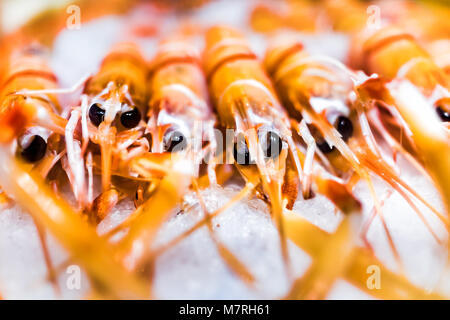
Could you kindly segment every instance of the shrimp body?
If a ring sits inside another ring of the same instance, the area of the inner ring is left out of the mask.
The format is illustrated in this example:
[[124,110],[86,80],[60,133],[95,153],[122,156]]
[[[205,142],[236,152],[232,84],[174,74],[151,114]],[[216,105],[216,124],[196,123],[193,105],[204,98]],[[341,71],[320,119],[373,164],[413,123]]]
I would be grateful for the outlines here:
[[[366,181],[375,203],[374,214],[380,215],[391,247],[400,264],[397,251],[383,218],[380,201],[374,189],[370,173],[377,175],[398,192],[406,200],[435,236],[434,232],[428,225],[421,213],[411,200],[405,189],[416,198],[428,205],[426,201],[405,183],[382,157],[376,142],[370,130],[369,124],[354,88],[359,77],[338,62],[326,57],[309,55],[299,42],[294,39],[283,39],[274,43],[267,52],[265,62],[266,69],[271,76],[278,92],[293,121],[293,127],[307,143],[308,137],[305,132],[309,132],[318,148],[317,160],[323,163],[330,171],[353,184],[356,177]],[[349,235],[349,222],[355,217],[348,216],[333,235],[331,247],[336,246],[332,249],[325,249],[306,276],[299,281],[295,295],[306,297],[320,295],[323,289],[332,284],[340,272],[344,272],[347,266],[339,263],[344,255],[349,255],[352,247],[352,239]],[[363,229],[363,241],[370,224],[370,220]],[[446,219],[430,206],[433,211],[446,223]],[[333,258],[331,252],[341,252]],[[324,281],[319,287],[316,281]],[[306,122],[307,126],[301,127],[301,123]],[[333,265],[332,270],[327,266]],[[330,264],[330,260],[337,262]]]
[[[385,80],[381,82],[377,79],[368,81],[361,86],[361,96],[368,100],[372,99],[384,102],[384,106],[393,106],[399,115],[395,116],[388,112],[387,120],[397,120],[397,127],[406,132],[410,132],[408,139],[417,151],[415,154],[418,159],[429,172],[440,189],[448,209],[450,201],[450,187],[448,183],[450,176],[450,172],[445,164],[450,154],[448,123],[450,119],[450,79],[443,69],[438,67],[430,56],[416,41],[413,37],[403,30],[393,27],[386,27],[376,32],[366,40],[363,47],[364,53],[363,63],[366,71],[370,73],[375,72]],[[387,128],[388,132],[398,141],[398,137]],[[406,102],[411,97],[415,97],[414,103]],[[404,144],[402,139],[399,144]]]
[[355,30],[359,30],[364,27],[368,19],[366,11],[366,6],[359,1],[355,0],[346,0],[342,1],[326,0],[323,5],[333,30],[344,32],[354,32]]
[[[111,50],[103,60],[99,70],[86,84],[84,92],[92,96],[102,93],[112,81],[116,87],[128,86],[127,92],[123,98],[133,99],[128,103],[134,102],[132,106],[136,106],[142,110],[145,108],[147,92],[146,87],[147,67],[144,59],[136,46],[130,43],[120,43],[111,49]],[[108,98],[108,92],[106,92],[104,97]]]
[[252,127],[271,126],[282,135],[289,134],[289,123],[272,87],[270,80],[265,73],[256,57],[240,34],[231,29],[224,27],[217,27],[209,30],[207,34],[205,58],[205,69],[209,82],[209,89],[221,123],[224,127],[244,131]]
[[[292,137],[291,123],[286,112],[278,101],[270,80],[262,67],[241,36],[233,30],[217,28],[211,30],[207,42],[207,49],[205,57],[206,69],[210,82],[210,91],[223,126],[237,131],[236,136],[254,127],[258,132],[258,136],[264,138],[264,133],[280,137],[284,148],[289,149],[289,157],[284,161],[277,161],[279,167],[265,168],[264,163],[257,163],[262,173],[271,174],[270,179],[276,180],[284,177],[283,192],[286,192],[288,207],[292,206],[298,191],[298,178],[305,177],[302,182],[303,196],[307,199],[310,195],[309,180],[313,170],[319,190],[332,198],[345,212],[358,211],[359,203],[352,196],[339,198],[348,192],[338,192],[340,183],[336,181],[332,182],[319,167],[313,168],[307,164],[305,174],[301,168],[307,157],[310,161],[310,156],[304,154],[296,147]],[[250,171],[251,166],[240,165],[238,160],[237,166],[244,175]],[[259,142],[267,149],[262,152],[277,159],[278,152],[269,155],[265,142],[262,138]],[[235,155],[239,155],[235,148]]]
[[[266,68],[272,76],[276,87],[285,105],[295,122],[306,121],[319,150],[318,155],[326,156],[326,161],[321,157],[322,161],[328,162],[334,172],[345,179],[359,177],[367,182],[375,203],[375,212],[382,217],[380,201],[374,190],[370,173],[377,175],[401,195],[424,222],[434,236],[439,240],[405,190],[427,206],[446,224],[446,218],[432,207],[416,192],[404,182],[382,156],[376,141],[373,136],[367,117],[352,80],[358,79],[358,75],[353,73],[334,60],[325,57],[308,55],[296,40],[288,39],[268,50],[266,58]],[[395,245],[391,241],[391,246],[396,253]],[[385,225],[384,225],[388,237],[391,237]]]
[[104,59],[98,72],[85,84],[84,93],[88,98],[90,106],[82,105],[82,113],[89,115],[90,124],[98,129],[89,135],[93,142],[99,144],[101,151],[102,183],[104,191],[110,188],[111,165],[112,161],[113,149],[116,143],[116,138],[117,131],[126,131],[136,128],[140,124],[142,115],[146,109],[147,95],[146,83],[147,77],[147,66],[144,59],[135,45],[125,43],[117,44]]
[[442,67],[438,66],[428,52],[427,52],[420,46],[412,35],[405,31],[395,27],[389,26],[379,30],[366,39],[363,43],[363,60],[362,65],[365,71],[369,74],[375,73],[388,81],[395,79],[403,80],[407,80],[413,84],[429,101],[435,107],[439,117],[445,122],[450,121],[450,116],[445,118],[445,113],[450,113],[450,79]]
[[[213,125],[215,120],[211,109],[209,105],[207,88],[205,78],[201,68],[199,54],[195,47],[190,46],[185,40],[169,39],[160,44],[156,57],[152,63],[149,90],[151,97],[148,110],[149,128],[152,132],[152,152],[172,152],[176,148],[180,151],[190,145],[192,152],[195,134],[198,139],[202,138],[202,125]],[[195,152],[200,152],[197,144]]]
[[[189,174],[185,175],[188,179],[197,179],[201,160],[196,158],[202,153],[202,125],[215,122],[208,103],[207,90],[204,76],[199,64],[199,57],[194,47],[190,46],[185,40],[170,38],[160,44],[156,55],[151,64],[151,72],[147,84],[150,97],[147,111],[148,121],[146,128],[147,137],[151,142],[148,152],[144,152],[140,155],[159,163],[161,159],[169,157],[173,154],[173,163],[168,164],[164,162],[164,166],[175,166],[179,158],[183,158]],[[151,200],[145,195],[150,193],[145,191],[142,186],[138,186],[137,199],[138,204],[144,204]],[[139,172],[148,178],[153,177],[158,179],[148,187],[152,190],[159,187],[159,176],[140,170]],[[179,197],[168,200],[167,207],[176,206],[187,189],[179,189]],[[130,241],[133,239],[130,235],[124,242]],[[132,159],[132,163],[136,163],[136,159]]]
[[[204,57],[205,70],[209,83],[210,94],[214,103],[220,122],[224,128],[235,130],[235,139],[244,134],[245,140],[236,141],[234,150],[235,162],[243,175],[249,177],[259,171],[262,180],[281,187],[285,176],[288,142],[291,148],[290,169],[301,171],[300,164],[296,151],[292,150],[293,146],[289,121],[277,98],[270,81],[256,57],[249,47],[245,40],[238,32],[231,28],[218,26],[210,29],[206,35],[206,47]],[[291,205],[297,194],[297,187],[289,187],[284,190],[290,190],[289,199]],[[281,197],[281,191],[275,187],[274,191],[273,197]],[[268,164],[263,158],[267,156],[273,160],[281,160]],[[264,141],[264,136],[268,139],[262,148],[257,146]],[[253,166],[249,166],[251,161],[255,161],[257,169]],[[291,185],[297,183],[294,179],[287,182]],[[270,199],[274,203],[282,199]],[[236,159],[241,155],[243,159]],[[275,150],[269,150],[272,146]]]
[[[152,143],[151,153],[143,154],[141,161],[138,157],[133,159],[132,163],[140,173],[147,177],[155,176],[155,172],[145,170],[148,166],[152,166],[152,161],[156,162],[160,159],[169,159],[158,165],[166,169],[161,179],[156,185],[155,190],[149,197],[145,197],[145,192],[140,193],[142,199],[137,211],[138,215],[135,221],[131,224],[130,231],[120,243],[119,250],[126,253],[126,261],[130,267],[140,266],[148,260],[149,253],[135,251],[136,243],[147,244],[151,242],[160,226],[166,219],[169,212],[174,209],[184,196],[190,183],[198,195],[201,209],[206,216],[210,215],[198,188],[199,168],[206,148],[213,155],[216,147],[213,127],[215,120],[208,102],[208,95],[205,77],[200,65],[199,53],[183,39],[171,38],[160,44],[156,56],[151,65],[151,73],[149,85],[151,98],[149,104],[147,129],[151,135]],[[220,254],[234,273],[247,281],[252,278],[247,270],[239,261],[217,238],[213,231],[212,223],[208,222],[208,228],[210,235]],[[215,168],[215,162],[214,158],[208,161],[208,177],[210,183],[216,183]],[[201,144],[205,137],[210,142],[204,148]],[[176,171],[184,167],[184,173]],[[165,202],[161,206],[158,201]]]
[[[33,47],[16,56],[12,56],[1,87],[1,102],[0,122],[3,128],[0,143],[0,185],[5,193],[23,206],[34,219],[39,233],[50,278],[56,282],[55,274],[47,250],[44,231],[49,231],[68,251],[70,256],[84,267],[94,283],[94,287],[111,297],[143,297],[147,294],[145,286],[131,274],[127,274],[124,269],[113,260],[110,246],[97,236],[95,229],[88,225],[75,209],[55,194],[44,179],[51,167],[61,158],[65,151],[51,149],[57,145],[59,135],[64,135],[68,121],[57,115],[62,109],[56,96],[60,91],[55,76],[48,67],[42,54]],[[32,171],[25,162],[37,163]],[[57,155],[53,154],[54,150],[60,153]],[[51,134],[56,139],[49,139]]]
[[405,78],[424,91],[424,93],[431,94],[437,85],[441,85],[445,88],[449,88],[449,80],[442,71],[433,61],[429,54],[417,43],[412,35],[398,28],[392,27],[385,27],[376,32],[365,41],[363,45],[363,65],[364,69],[368,74],[375,73],[387,79],[400,78]]
[[[333,167],[343,174],[352,168],[363,175],[361,164],[367,165],[374,159],[380,159],[376,143],[372,136],[368,121],[358,99],[357,92],[351,79],[359,77],[338,63],[326,57],[318,57],[310,56],[297,41],[288,39],[267,52],[265,63],[266,68],[274,80],[275,85],[285,106],[292,117],[298,121],[305,119],[309,124],[320,151],[327,156]],[[369,164],[372,168],[379,167],[382,162]],[[383,164],[384,170],[392,171],[387,164]]]
[[[401,29],[391,26],[387,26],[366,37],[364,42],[360,36],[359,42],[363,41],[362,62],[362,66],[368,74],[377,73],[383,80],[388,81],[397,80],[402,81],[406,80],[412,83],[426,98],[429,104],[433,105],[439,118],[445,123],[450,121],[450,78],[445,71],[445,66],[438,66],[432,56],[421,47],[412,35]],[[385,86],[378,90],[369,82],[362,86],[371,89],[371,97],[376,99],[383,100],[388,104],[394,104],[389,94],[382,90]],[[428,109],[422,106],[423,113]]]
[[[343,75],[335,72],[325,64],[320,61],[314,61],[298,41],[291,39],[281,39],[268,49],[265,59],[265,68],[271,76],[278,93],[290,115],[299,122],[305,117],[306,123],[313,123],[312,116],[317,116],[317,118],[323,120],[330,130],[329,140],[337,132],[328,125],[334,123],[340,117],[349,117],[354,116],[347,104],[349,100],[348,94],[352,84]],[[325,137],[318,132],[319,127],[311,126],[310,129],[320,150],[324,153],[334,155],[333,150],[326,141]],[[335,169],[342,173],[347,172],[349,168],[349,163],[331,155],[330,159]],[[351,131],[353,135],[353,125]],[[353,158],[348,158],[353,162]]]

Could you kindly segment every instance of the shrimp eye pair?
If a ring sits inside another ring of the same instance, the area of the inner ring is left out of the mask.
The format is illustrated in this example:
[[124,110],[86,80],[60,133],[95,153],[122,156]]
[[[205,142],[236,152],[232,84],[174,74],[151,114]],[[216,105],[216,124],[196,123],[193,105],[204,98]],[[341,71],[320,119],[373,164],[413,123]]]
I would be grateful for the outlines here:
[[[278,157],[281,152],[282,148],[282,140],[279,135],[271,131],[266,134],[265,140],[266,139],[265,143],[263,143],[263,150],[265,158],[270,158],[274,159]],[[246,140],[241,136],[234,145],[233,155],[237,163],[243,165],[248,165],[252,163],[248,146]]]
[[177,131],[171,131],[165,136],[164,143],[165,151],[168,152],[175,152],[180,151],[185,149],[187,145],[187,140],[186,138],[181,132]]
[[37,135],[36,135],[31,138],[32,139],[28,146],[24,148],[21,152],[21,155],[25,161],[32,163],[41,160],[44,156],[46,152],[47,147],[47,143],[41,136]]
[[[141,119],[141,114],[138,108],[133,108],[133,109],[122,113],[120,117],[121,124],[126,128],[130,129],[136,127],[139,123]],[[105,114],[105,110],[101,108],[97,102],[91,105],[89,112],[89,117],[91,121],[94,125],[98,127],[104,120]]]
[[437,106],[436,111],[438,115],[443,122],[450,122],[450,112],[445,110],[441,106]]

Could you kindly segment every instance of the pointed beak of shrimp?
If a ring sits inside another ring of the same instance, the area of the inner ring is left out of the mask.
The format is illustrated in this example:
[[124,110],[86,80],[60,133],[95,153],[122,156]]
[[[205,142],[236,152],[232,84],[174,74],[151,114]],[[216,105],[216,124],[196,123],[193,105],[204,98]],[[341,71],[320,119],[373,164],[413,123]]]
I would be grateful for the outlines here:
[[101,151],[102,178],[102,184],[104,192],[110,188],[111,172],[112,154],[114,143],[115,145],[116,133],[117,131],[115,127],[113,127],[108,123],[104,122],[100,124],[98,129],[99,139],[99,143]]

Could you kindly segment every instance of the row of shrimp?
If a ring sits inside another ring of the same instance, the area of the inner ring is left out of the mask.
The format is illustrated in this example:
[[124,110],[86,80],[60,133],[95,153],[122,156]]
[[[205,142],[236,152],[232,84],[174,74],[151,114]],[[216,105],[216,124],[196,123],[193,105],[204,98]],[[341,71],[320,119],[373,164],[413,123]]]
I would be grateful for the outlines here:
[[[353,72],[337,61],[324,56],[310,56],[299,42],[291,39],[278,40],[267,52],[264,65],[271,82],[242,36],[234,30],[227,28],[213,28],[206,35],[205,71],[210,85],[210,91],[222,126],[235,129],[236,139],[234,150],[235,158],[248,159],[243,163],[237,160],[236,166],[247,181],[255,176],[259,177],[258,190],[268,202],[283,242],[286,228],[289,236],[297,237],[295,230],[282,222],[297,196],[295,191],[300,189],[305,200],[313,194],[312,189],[329,197],[346,216],[325,250],[319,253],[311,269],[293,288],[292,295],[298,298],[323,298],[334,282],[353,262],[347,258],[354,254],[352,234],[358,226],[361,207],[352,190],[359,178],[366,181],[374,201],[374,213],[371,219],[361,227],[364,239],[375,214],[380,216],[390,244],[400,266],[401,261],[389,230],[383,218],[382,203],[375,191],[371,175],[376,175],[400,194],[421,219],[438,242],[442,242],[414,202],[422,202],[448,227],[448,215],[438,211],[404,181],[400,178],[395,169],[383,156],[372,132],[368,108],[380,99],[376,96],[364,95],[373,80],[362,74]],[[443,201],[448,202],[447,188],[443,185],[447,169],[440,167],[434,169],[442,174],[434,180],[441,189]],[[448,138],[441,141],[435,139],[427,141],[437,143],[442,150],[449,151]],[[434,156],[441,166],[446,166],[445,154],[442,158],[434,151]],[[433,176],[434,168],[420,162],[425,170]],[[280,106],[275,89],[289,115]],[[430,75],[426,69],[422,77]],[[404,130],[408,129],[403,121]]]
[[286,0],[275,3],[261,0],[257,1],[250,15],[250,25],[256,32],[270,33],[282,29],[291,29],[304,32],[333,31],[353,34],[372,24],[377,24],[387,21],[401,26],[407,30],[411,30],[421,38],[439,39],[448,37],[450,26],[447,17],[450,9],[443,3],[428,1],[394,0],[374,0],[370,1],[356,0],[323,0],[319,1],[299,0]]
[[[246,182],[242,191],[230,205],[252,189],[270,206],[273,220],[280,234],[280,245],[289,275],[290,271],[289,259],[286,247],[286,235],[298,240],[298,233],[295,227],[290,227],[283,220],[299,224],[289,212],[297,198],[297,190],[302,190],[302,198],[306,200],[316,192],[327,195],[346,216],[339,228],[329,239],[330,244],[316,254],[316,260],[310,271],[296,283],[290,296],[298,298],[323,298],[337,278],[360,263],[369,255],[356,255],[353,236],[359,227],[361,205],[351,190],[359,179],[366,180],[374,200],[374,215],[362,228],[363,238],[376,214],[380,216],[392,249],[400,265],[401,260],[383,217],[382,204],[375,191],[370,174],[375,174],[400,194],[422,220],[437,241],[441,241],[413,201],[412,197],[426,206],[448,227],[447,217],[432,206],[399,177],[395,170],[382,156],[372,132],[366,111],[366,101],[359,97],[361,84],[372,79],[352,72],[338,62],[326,57],[309,57],[301,45],[296,42],[277,43],[273,50],[269,50],[264,64],[273,81],[275,88],[254,53],[240,33],[228,27],[214,27],[207,32],[204,59],[204,69],[211,97],[221,128],[232,130],[234,136],[232,145],[225,148],[226,153],[231,152],[235,166]],[[197,224],[174,241],[180,241],[183,237],[199,227],[210,222],[211,216],[215,216],[224,210],[219,210]],[[409,287],[412,297],[431,297],[418,289]],[[401,287],[406,284],[402,277],[389,288]],[[290,115],[286,113],[277,98],[276,89]],[[399,297],[388,291],[383,296]],[[371,246],[366,242],[369,253]],[[305,226],[301,223],[300,230]]]
[[[212,27],[206,34],[203,62],[197,49],[183,39],[171,38],[161,43],[156,57],[149,65],[134,44],[120,44],[106,56],[96,74],[70,89],[57,89],[56,78],[42,62],[30,64],[12,58],[20,70],[13,69],[2,85],[1,135],[2,149],[0,182],[7,195],[24,206],[40,224],[50,231],[68,248],[73,260],[83,265],[97,290],[115,297],[148,297],[148,280],[155,254],[150,248],[157,232],[190,189],[197,193],[205,219],[176,239],[180,240],[201,225],[206,225],[219,252],[233,272],[250,285],[254,280],[250,272],[215,236],[211,219],[253,191],[270,206],[272,217],[280,235],[280,245],[287,273],[291,274],[286,238],[298,239],[297,229],[287,226],[293,218],[290,211],[299,195],[305,202],[316,193],[324,194],[346,215],[337,232],[330,236],[322,251],[317,249],[313,266],[293,287],[292,296],[298,298],[323,297],[337,278],[359,263],[352,236],[360,226],[361,204],[351,190],[359,179],[366,181],[374,199],[374,214],[383,217],[380,200],[374,190],[371,175],[377,175],[398,192],[427,224],[411,197],[425,204],[448,226],[447,217],[436,210],[402,180],[381,154],[371,130],[375,126],[400,151],[404,150],[401,137],[376,125],[388,118],[400,121],[396,125],[416,133],[423,127],[412,127],[402,109],[402,96],[396,96],[396,83],[388,83],[353,72],[340,63],[327,57],[309,56],[301,44],[290,40],[274,43],[262,65],[243,36],[231,27]],[[247,184],[232,202],[214,212],[208,212],[199,189],[206,185],[223,181],[219,174],[223,166],[216,166],[220,158],[230,154],[236,168]],[[445,202],[449,199],[442,172],[446,163],[428,148],[421,159],[423,141],[410,140],[410,150],[411,160],[431,174],[441,188]],[[135,200],[136,210],[119,226],[105,236],[96,234],[95,227],[122,199],[129,197]],[[85,86],[78,105],[63,113],[55,96],[74,92],[79,85]],[[232,145],[218,151],[213,131],[214,126],[233,131]],[[62,178],[67,180],[72,188],[76,206],[69,206],[60,191]],[[108,239],[119,230],[126,230],[125,236],[113,243]],[[383,224],[396,257],[396,248],[386,224]],[[209,157],[206,169],[199,165],[198,157]],[[40,53],[29,49],[24,55],[37,59]],[[381,112],[386,109],[391,111],[385,118],[377,117],[376,108]],[[101,175],[101,192],[95,189],[97,176]],[[446,109],[439,104],[438,113],[445,115]],[[446,95],[440,84],[440,100]],[[206,184],[200,176],[206,170]],[[423,77],[429,77],[429,70],[425,68]],[[438,147],[448,147],[447,139]],[[367,232],[371,221],[362,229]]]
[[[392,249],[401,267],[401,260],[383,217],[382,206],[383,200],[376,194],[369,173],[377,175],[398,192],[418,215],[439,244],[442,240],[428,223],[415,201],[421,202],[437,216],[448,230],[449,192],[448,156],[449,148],[448,121],[448,41],[438,39],[448,37],[448,22],[444,18],[448,8],[405,1],[374,1],[371,7],[358,1],[335,2],[327,1],[324,8],[335,30],[353,33],[349,61],[351,67],[362,70],[372,77],[350,70],[342,64],[328,57],[310,56],[298,41],[290,39],[275,43],[272,50],[267,51],[265,64],[282,101],[301,136],[301,121],[306,122],[318,148],[317,153],[321,162],[343,178],[350,173],[350,186],[359,178],[367,181],[374,200],[374,210],[371,218],[363,227],[363,238],[376,214],[380,216]],[[395,164],[397,153],[401,153],[420,171],[431,178],[441,193],[446,213],[440,212],[432,206],[399,177]],[[325,251],[322,266],[319,262],[295,287],[292,294],[301,297],[308,296],[308,284],[319,286],[313,292],[321,297],[319,289],[330,288],[311,276],[323,277],[326,266],[332,265],[334,270],[327,270],[331,275],[336,269],[331,261],[342,261],[342,255],[336,255],[333,260]],[[376,141],[380,135],[392,152],[392,158],[387,160]],[[263,14],[263,10],[257,8],[252,18],[256,24]],[[421,47],[423,43],[431,44],[429,53]],[[433,24],[440,24],[442,28],[428,28]],[[395,5],[400,10],[391,10],[390,5]],[[377,21],[369,19],[371,14],[375,15]],[[409,32],[404,31],[403,26],[408,28]],[[411,35],[412,30],[418,38]]]
[[[7,72],[2,80],[1,122],[5,129],[2,133],[1,160],[2,179],[1,184],[3,192],[10,200],[16,202],[31,214],[38,227],[53,234],[70,253],[74,260],[83,265],[92,281],[103,294],[110,297],[146,297],[147,288],[134,275],[127,273],[125,269],[114,261],[112,251],[106,241],[100,238],[94,228],[86,222],[75,208],[66,201],[56,192],[61,181],[61,168],[72,180],[73,173],[70,154],[79,151],[74,145],[72,131],[71,123],[60,113],[62,109],[56,94],[71,90],[59,89],[56,76],[48,67],[42,50],[32,46],[10,57]],[[56,272],[48,257],[49,276],[54,277]],[[76,197],[83,191],[77,189],[77,181],[72,181]],[[47,251],[45,237],[41,237],[44,251]],[[45,252],[46,257],[51,256]]]
[[[136,277],[131,274],[117,285],[112,279],[123,269],[136,269],[145,253],[137,244],[150,242],[167,215],[178,203],[190,185],[198,191],[197,179],[201,170],[194,157],[215,153],[215,142],[212,130],[215,120],[209,105],[206,85],[197,50],[181,40],[170,39],[160,46],[158,55],[149,67],[136,46],[131,44],[119,44],[105,57],[97,73],[69,89],[57,89],[56,78],[47,67],[37,49],[33,48],[23,52],[21,57],[11,57],[10,75],[3,82],[2,124],[6,125],[2,139],[5,152],[3,156],[5,170],[17,169],[17,176],[23,175],[28,180],[26,185],[18,186],[5,175],[6,182],[0,183],[6,192],[1,194],[8,200],[10,196],[19,203],[27,203],[26,208],[39,223],[45,225],[72,253],[72,259],[85,267],[97,289],[102,289],[102,294],[120,297],[136,295],[144,297],[145,287],[136,285]],[[135,199],[137,210],[120,226],[109,235],[122,228],[129,227],[129,232],[114,248],[116,253],[111,253],[106,241],[96,234],[94,228],[119,201],[130,195]],[[210,232],[219,252],[232,269],[246,281],[250,281],[251,277],[242,263]],[[79,106],[72,107],[62,116],[56,95],[71,93],[84,84]],[[60,187],[68,182],[74,197],[74,207],[69,206]],[[208,163],[208,183],[216,183],[215,158]],[[33,190],[27,189],[32,181],[44,190],[38,206]],[[87,227],[84,235],[65,236],[64,229]],[[102,191],[94,199],[95,178],[100,171]],[[98,280],[99,269],[108,270],[117,258],[120,262]],[[83,252],[89,242],[94,244],[87,255]],[[41,178],[47,178],[52,190]],[[125,284],[129,282],[130,289],[124,290]],[[206,140],[210,142],[206,146],[201,143]],[[202,209],[208,214],[203,203]],[[149,100],[147,92],[152,92]],[[92,259],[97,254],[100,259]]]
[[[418,215],[438,242],[443,242],[427,221],[412,199],[423,203],[441,220],[444,226],[448,228],[448,219],[446,214],[439,212],[399,177],[394,166],[390,165],[396,159],[386,160],[379,147],[372,131],[374,129],[385,132],[384,137],[390,145],[394,153],[401,152],[421,170],[425,169],[433,178],[441,192],[444,203],[448,203],[448,189],[445,185],[446,167],[445,153],[449,150],[448,137],[443,129],[446,125],[439,123],[437,115],[443,113],[438,109],[436,114],[430,102],[422,99],[414,121],[423,120],[420,116],[421,110],[431,108],[431,116],[436,122],[436,130],[441,132],[440,136],[427,136],[426,146],[438,145],[442,153],[434,149],[432,159],[436,159],[432,164],[422,158],[426,155],[422,150],[414,155],[407,152],[405,147],[419,144],[414,141],[409,145],[398,135],[407,132],[412,132],[414,137],[419,134],[418,129],[407,124],[400,116],[393,117],[402,111],[395,100],[375,94],[382,84],[379,78],[368,78],[363,74],[354,73],[338,62],[326,57],[308,55],[296,41],[287,41],[282,45],[278,44],[270,57],[270,50],[267,60],[269,73],[273,74],[275,84],[280,96],[295,122],[306,121],[317,144],[319,155],[321,152],[338,176],[351,174],[349,183],[353,184],[356,180],[361,178],[367,182],[374,201],[374,212],[371,219],[363,227],[364,238],[375,214],[379,215],[381,219],[392,249],[400,265],[401,262],[390,232],[384,220],[381,206],[382,202],[375,192],[370,174],[375,174],[398,192]],[[397,62],[399,57],[406,57],[405,53],[393,48],[391,53],[385,55],[383,60],[376,61],[377,68],[383,68],[391,62]],[[435,75],[424,67],[419,75],[410,77],[419,83]],[[381,106],[390,105],[390,118],[380,119]],[[330,255],[324,255],[323,265],[317,265],[319,269],[332,265]],[[397,119],[392,136],[385,127],[392,126],[393,118]],[[389,91],[394,96],[398,93],[397,89],[388,87],[383,92],[387,95]],[[300,295],[305,294],[305,283],[301,282]],[[341,261],[342,256],[336,254],[335,260]],[[366,63],[370,62],[372,57],[368,53]],[[410,100],[402,102],[406,105],[411,104]],[[439,172],[438,178],[433,172]],[[306,280],[311,284],[311,277]],[[387,29],[379,32],[385,34]],[[444,97],[440,95],[438,101]]]

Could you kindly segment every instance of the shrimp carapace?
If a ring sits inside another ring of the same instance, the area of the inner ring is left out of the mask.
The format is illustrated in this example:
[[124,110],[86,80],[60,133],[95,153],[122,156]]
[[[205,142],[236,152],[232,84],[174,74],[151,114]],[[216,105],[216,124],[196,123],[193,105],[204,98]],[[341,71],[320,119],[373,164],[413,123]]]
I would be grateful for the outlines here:
[[437,84],[449,89],[449,81],[445,74],[434,62],[429,54],[418,44],[413,35],[399,28],[392,26],[387,26],[377,31],[370,36],[366,38],[362,46],[363,68],[369,74],[375,73],[382,77],[389,79],[398,78],[405,78],[412,82],[416,86],[421,88],[427,94],[431,94]]
[[212,130],[215,119],[209,104],[205,77],[201,68],[200,59],[198,49],[190,45],[185,39],[171,38],[160,44],[155,58],[152,62],[149,89],[151,97],[147,115],[149,119],[148,129],[152,135],[152,152],[169,152],[186,150],[200,154],[201,148],[202,133],[206,132],[213,139]]
[[89,111],[89,118],[92,124],[97,127],[104,121],[112,123],[116,115],[120,116],[120,123],[124,129],[133,128],[137,126],[141,117],[146,109],[147,97],[146,81],[148,73],[147,65],[137,46],[129,43],[120,43],[113,48],[104,58],[99,70],[93,77],[89,79],[85,86],[84,93],[92,97],[92,101]]
[[[57,78],[48,66],[43,48],[33,45],[11,55],[7,63],[7,67],[2,79],[0,87],[0,124],[2,128],[0,135],[0,141],[7,142],[20,137],[19,146],[22,150],[24,159],[30,162],[35,162],[43,158],[46,148],[47,139],[52,131],[64,135],[66,120],[59,116],[61,107],[55,94],[31,94],[36,90],[54,90],[58,88]],[[27,128],[30,132],[24,134]]]
[[[235,30],[224,26],[217,26],[210,29],[206,35],[206,47],[204,57],[205,70],[209,81],[209,90],[221,124],[227,131],[227,161],[234,163],[248,184],[259,185],[258,191],[270,204],[273,219],[280,233],[283,257],[287,263],[286,241],[284,236],[282,212],[286,207],[291,208],[296,200],[300,182],[305,183],[302,179],[304,175],[301,164],[305,156],[293,140],[291,125],[287,114],[281,106],[274,91],[271,82],[260,63],[241,34]],[[359,202],[352,198],[354,205],[352,209],[359,210]],[[312,194],[303,193],[306,198]]]
[[[272,217],[280,233],[283,258],[288,262],[287,255],[286,240],[283,234],[282,212],[285,205],[284,197],[291,208],[297,196],[298,182],[301,172],[301,167],[296,148],[292,139],[289,121],[286,114],[280,105],[271,84],[260,63],[244,38],[238,31],[226,26],[216,26],[209,29],[206,34],[206,45],[204,55],[204,64],[211,97],[217,112],[220,123],[227,131],[227,140],[232,139],[232,143],[226,142],[227,161],[234,162],[241,174],[248,183],[257,184],[261,183],[260,194],[269,201],[272,211]],[[291,170],[298,174],[288,174]]]

